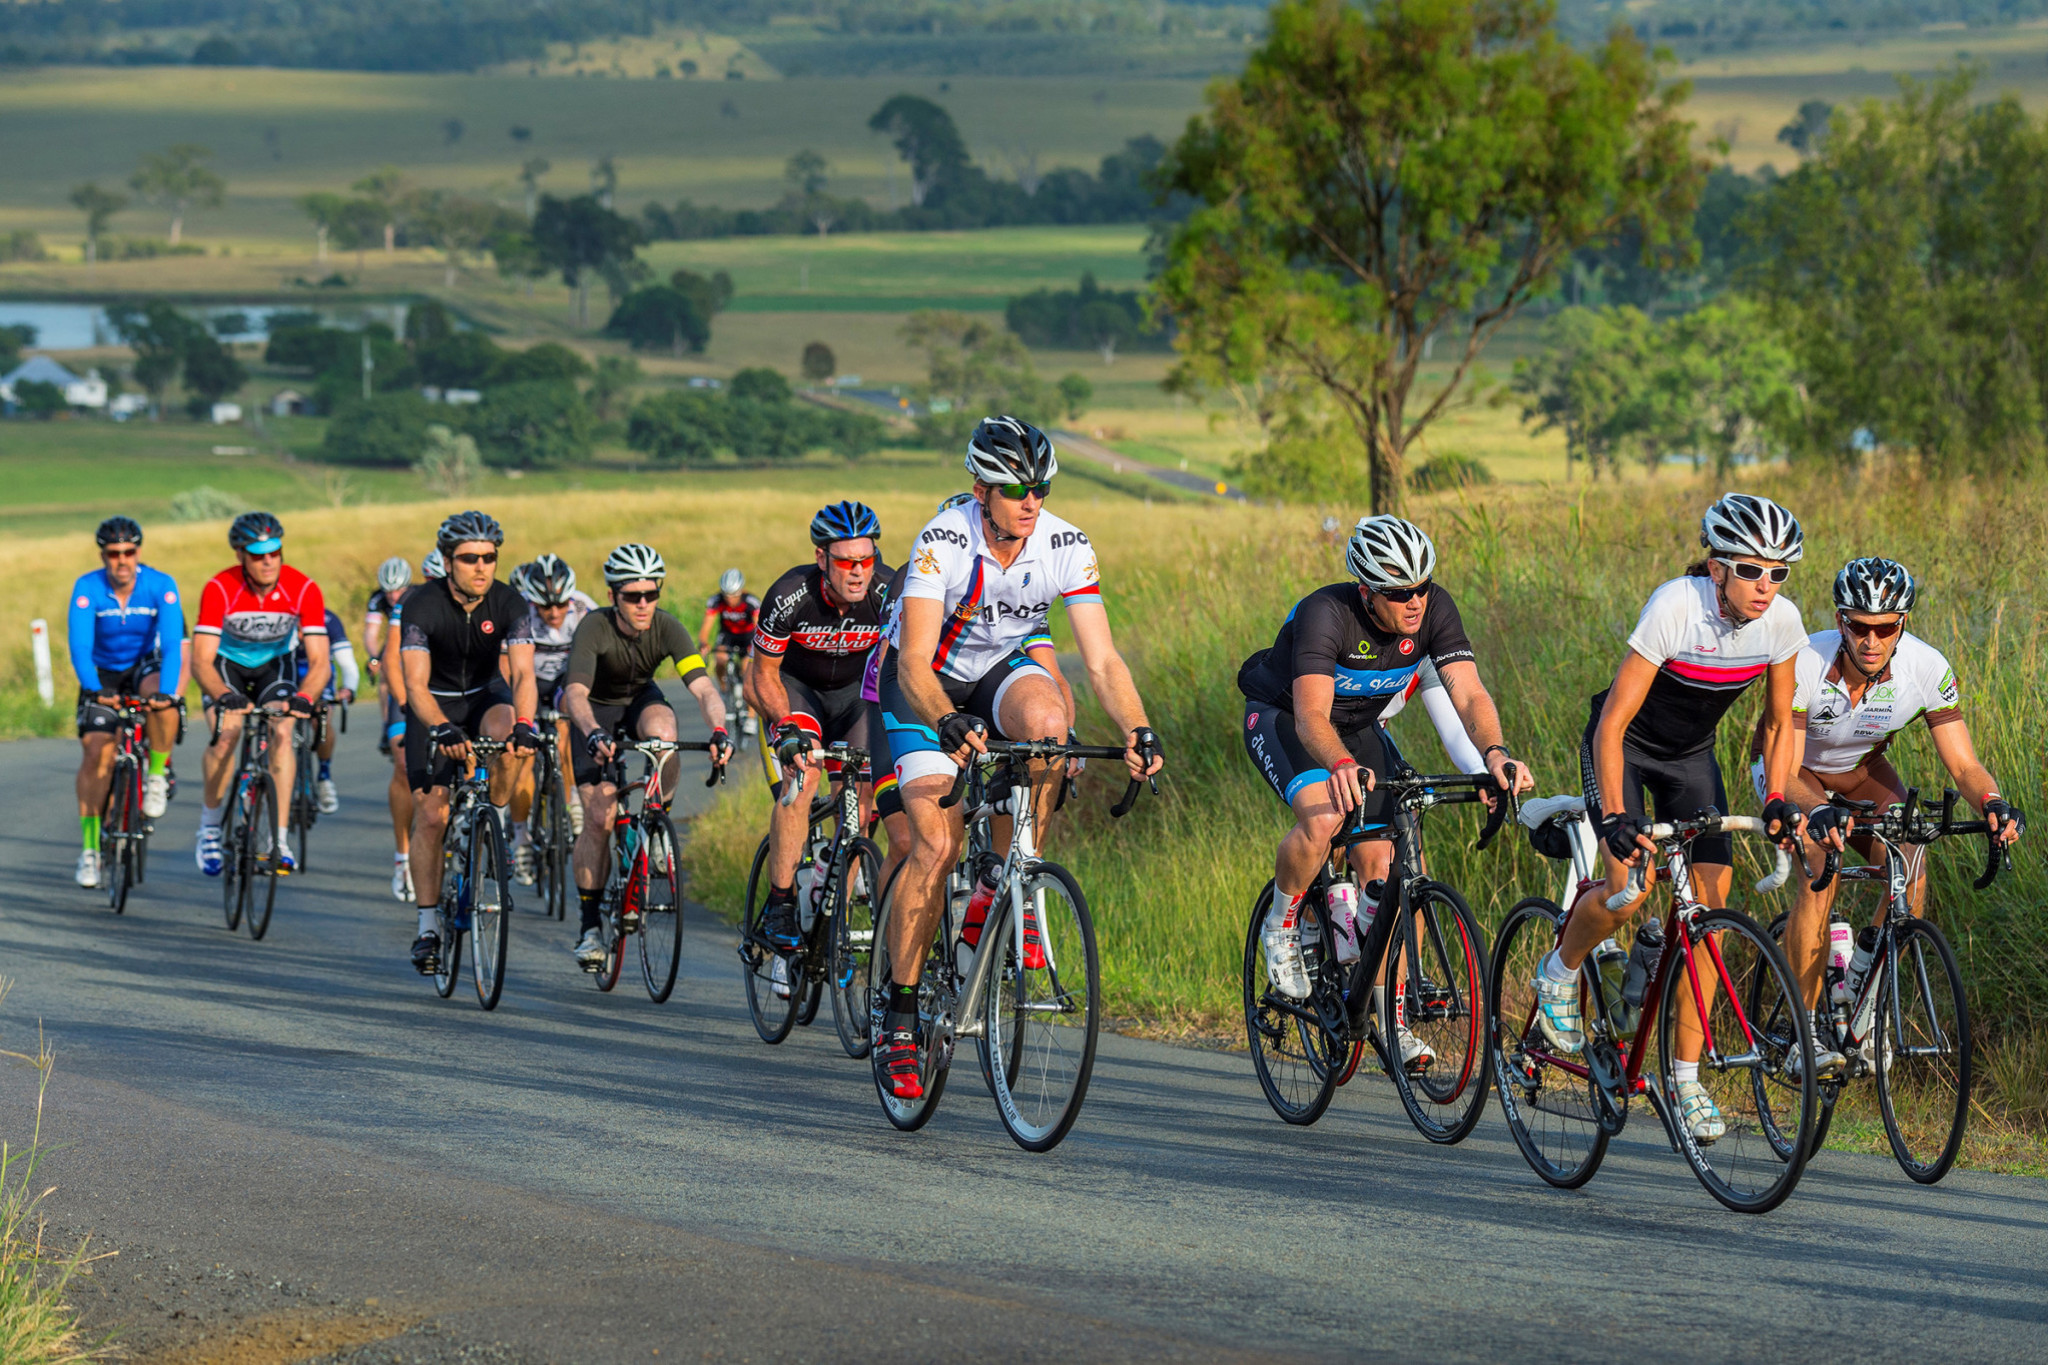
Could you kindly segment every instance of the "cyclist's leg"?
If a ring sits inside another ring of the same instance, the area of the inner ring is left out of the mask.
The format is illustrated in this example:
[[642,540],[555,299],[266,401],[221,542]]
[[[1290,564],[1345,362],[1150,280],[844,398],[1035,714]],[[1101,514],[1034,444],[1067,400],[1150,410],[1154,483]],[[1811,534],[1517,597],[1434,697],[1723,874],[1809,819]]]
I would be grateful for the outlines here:
[[[1717,762],[1711,753],[1680,761],[1642,763],[1641,771],[1658,819],[1682,819],[1708,809],[1727,813],[1729,806]],[[1688,850],[1687,866],[1694,897],[1707,907],[1725,907],[1733,882],[1733,839],[1727,834],[1713,834],[1694,838]],[[1704,1040],[1691,987],[1674,982],[1681,991],[1676,1049],[1678,1063],[1696,1066]],[[1704,940],[1693,949],[1693,967],[1702,1000],[1710,1012],[1720,983],[1713,958]]]
[[[247,710],[223,711],[216,707],[214,719],[217,729],[213,740],[202,753],[202,824],[218,825],[231,781],[243,724],[249,714]],[[261,682],[248,674],[231,660],[221,659],[217,663],[226,686],[247,696],[253,696],[250,687],[260,691]]]
[[[892,981],[891,1011],[914,1007],[914,997],[903,996],[920,981],[925,952],[943,909],[945,880],[958,858],[965,831],[960,808],[942,809],[938,802],[948,794],[960,769],[940,748],[936,732],[915,717],[890,666],[881,673],[879,692],[885,730],[894,758],[907,835],[905,856],[891,897],[888,942]],[[970,688],[942,676],[938,680],[956,706],[963,703]]]
[[[105,805],[115,751],[114,739],[117,719],[113,709],[100,705],[95,694],[81,688],[76,713],[77,728],[81,744],[81,760],[74,784],[81,821],[97,821]],[[88,826],[88,847],[97,847],[96,825]]]
[[[148,711],[145,720],[145,735],[150,749],[148,773],[161,776],[166,770],[177,736],[179,713],[175,706],[166,706]],[[160,668],[151,667],[137,682],[134,695],[151,698],[159,693],[162,681]]]
[[[436,914],[442,879],[442,844],[449,813],[449,787],[458,775],[457,764],[433,746],[427,727],[409,715],[403,750],[412,797],[412,823],[409,852],[420,937],[437,933]],[[443,713],[455,724],[464,725],[469,709],[460,698],[442,698]]]
[[[571,863],[580,903],[579,937],[599,928],[602,894],[606,879],[611,817],[617,794],[616,786],[604,779],[604,769],[590,754],[585,740],[572,745],[572,773],[579,801],[584,809],[583,829],[574,846]],[[602,733],[615,734],[626,707],[592,704],[593,717]]]
[[[1068,719],[1065,702],[1050,674],[1020,650],[982,679],[969,699],[967,710],[994,718],[996,733],[1007,739],[1065,739]],[[1035,823],[1043,831],[1052,812],[1064,763],[1035,761],[1028,766]]]
[[[1823,938],[1837,884],[1833,881],[1821,892],[1811,890],[1811,882],[1825,866],[1826,848],[1802,837],[1801,847],[1806,873],[1795,879],[1793,908],[1789,912],[1781,944],[1807,1008],[1812,1011],[1818,1001],[1822,979]],[[1786,795],[1801,811],[1809,811],[1827,800],[1822,776],[1802,768],[1791,778]],[[1825,780],[1832,784],[1832,774]]]
[[[678,735],[677,717],[671,705],[656,684],[649,682],[626,711],[624,722],[627,731],[636,738],[676,742]],[[666,796],[673,799],[680,773],[680,755],[670,754],[662,764],[661,787]]]
[[1328,854],[1329,842],[1342,826],[1345,815],[1330,798],[1327,786],[1329,771],[1317,764],[1300,742],[1292,716],[1284,710],[1250,702],[1245,708],[1244,744],[1253,763],[1275,793],[1295,816],[1295,824],[1281,840],[1276,853],[1274,906],[1284,924],[1292,925],[1292,911],[1313,881]]
[[[1645,868],[1644,893],[1618,911],[1607,910],[1606,900],[1625,891],[1629,868],[1600,841],[1606,880],[1583,890],[1572,905],[1557,949],[1545,962],[1545,970],[1560,982],[1569,983],[1593,948],[1624,926],[1646,903],[1656,875],[1654,864]],[[1583,734],[1579,753],[1585,809],[1598,828],[1603,799],[1594,760],[1594,741],[1600,717],[1599,708],[1593,710]],[[1646,819],[1644,776],[1637,756],[1624,744],[1620,804],[1624,812],[1640,820]]]
[[[819,772],[804,766],[793,771],[780,769],[781,784],[796,781],[798,789],[795,798],[784,805],[780,798],[789,795],[786,790],[777,790],[778,801],[771,806],[769,838],[770,901],[781,901],[792,897],[795,871],[800,862],[809,825],[809,806],[815,797]],[[790,710],[786,720],[799,726],[809,738],[823,744],[826,707],[811,687],[786,673],[783,679]]]

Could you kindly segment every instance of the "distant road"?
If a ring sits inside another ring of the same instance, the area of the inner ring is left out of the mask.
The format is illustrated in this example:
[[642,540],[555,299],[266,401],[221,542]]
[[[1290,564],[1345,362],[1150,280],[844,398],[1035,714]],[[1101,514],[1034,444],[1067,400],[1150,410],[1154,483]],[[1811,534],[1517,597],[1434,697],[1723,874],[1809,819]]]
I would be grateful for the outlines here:
[[[339,770],[346,805],[314,831],[311,872],[286,883],[267,942],[223,930],[216,889],[190,863],[198,751],[179,753],[186,784],[126,917],[72,886],[71,742],[0,744],[0,971],[16,983],[0,1012],[0,1047],[22,1047],[40,1020],[58,1059],[49,1115],[55,1224],[117,1248],[79,1292],[97,1327],[118,1326],[140,1359],[226,1359],[228,1337],[274,1344],[234,1360],[609,1362],[661,1360],[1783,1360],[1797,1354],[1928,1362],[2037,1360],[2048,1337],[2048,1183],[1964,1173],[1923,1191],[1885,1159],[1825,1155],[1783,1210],[1758,1220],[1724,1213],[1644,1125],[1632,1126],[1588,1190],[1565,1195],[1534,1180],[1492,1109],[1475,1138],[1451,1150],[1422,1142],[1382,1083],[1361,1075],[1317,1127],[1291,1129],[1270,1115],[1244,1056],[1108,1037],[1078,1129],[1056,1153],[1033,1158],[1009,1143],[970,1064],[960,1070],[926,1131],[899,1135],[880,1116],[866,1064],[846,1060],[827,1025],[765,1048],[749,1026],[727,929],[698,913],[674,1000],[655,1008],[629,978],[606,997],[571,966],[566,928],[525,916],[516,921],[503,1006],[483,1015],[466,987],[445,1003],[404,962],[414,917],[390,899],[382,768],[365,727],[345,739]],[[26,1135],[28,1074],[0,1069],[0,1135]]]

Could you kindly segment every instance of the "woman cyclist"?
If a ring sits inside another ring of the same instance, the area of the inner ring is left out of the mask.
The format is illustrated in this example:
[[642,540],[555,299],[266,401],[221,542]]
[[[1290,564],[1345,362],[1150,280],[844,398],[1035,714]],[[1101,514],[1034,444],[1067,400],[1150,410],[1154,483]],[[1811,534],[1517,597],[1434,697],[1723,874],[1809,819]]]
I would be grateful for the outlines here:
[[[1709,556],[1655,590],[1642,612],[1612,686],[1594,697],[1580,752],[1585,798],[1606,846],[1607,881],[1584,890],[1573,907],[1558,945],[1535,973],[1539,1025],[1554,1048],[1570,1053],[1584,1046],[1578,969],[1595,946],[1625,924],[1647,900],[1648,889],[1620,911],[1608,911],[1605,900],[1624,889],[1629,870],[1656,852],[1644,831],[1646,790],[1660,818],[1685,818],[1707,808],[1727,812],[1726,791],[1713,751],[1719,720],[1753,682],[1768,678],[1764,752],[1768,791],[1762,814],[1772,838],[1797,851],[1799,811],[1784,795],[1798,762],[1798,739],[1792,722],[1796,657],[1807,642],[1799,612],[1779,589],[1804,550],[1798,520],[1768,498],[1727,493],[1701,519],[1701,541]],[[1701,1036],[1694,1008],[1685,1001],[1674,1069],[1682,1118],[1696,1141],[1713,1142],[1727,1131],[1717,1107],[1697,1078]],[[1693,840],[1690,861],[1694,890],[1707,905],[1725,905],[1732,881],[1732,840],[1723,833]],[[1715,978],[1711,963],[1701,960],[1701,977],[1710,991]]]

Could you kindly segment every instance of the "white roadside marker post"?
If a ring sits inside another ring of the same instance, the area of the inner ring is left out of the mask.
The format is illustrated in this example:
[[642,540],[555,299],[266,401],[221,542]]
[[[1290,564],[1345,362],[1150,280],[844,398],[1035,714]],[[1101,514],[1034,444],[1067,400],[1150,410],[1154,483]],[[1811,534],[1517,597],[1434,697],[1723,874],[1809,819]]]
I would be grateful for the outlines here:
[[32,647],[38,694],[46,707],[54,706],[55,698],[48,626],[46,619],[38,618],[31,621]]

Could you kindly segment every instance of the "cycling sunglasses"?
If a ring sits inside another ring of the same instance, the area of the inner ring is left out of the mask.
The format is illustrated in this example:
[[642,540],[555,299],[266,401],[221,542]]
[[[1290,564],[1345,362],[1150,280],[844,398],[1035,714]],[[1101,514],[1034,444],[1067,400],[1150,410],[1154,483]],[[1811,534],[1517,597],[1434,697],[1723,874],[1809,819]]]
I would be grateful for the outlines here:
[[640,591],[618,590],[616,595],[622,603],[636,605],[658,603],[662,595],[661,589]]
[[872,554],[866,557],[854,558],[830,557],[832,565],[841,571],[850,571],[866,568],[870,568],[876,563],[877,557]]
[[1838,613],[1838,622],[1846,632],[1858,639],[1871,638],[1886,640],[1898,634],[1903,627],[1904,617],[1896,621],[1881,623],[1861,623],[1850,620],[1843,614]]
[[485,553],[475,552],[459,553],[452,556],[455,562],[465,565],[488,564],[497,564],[499,557],[496,552]]
[[109,559],[133,559],[139,557],[139,548],[134,546],[123,548],[110,546],[101,548],[103,557]]
[[1756,563],[1719,558],[1718,562],[1724,564],[1734,576],[1748,582],[1760,581],[1767,573],[1774,584],[1781,584],[1787,580],[1790,571],[1788,565],[1780,565],[1769,568]]
[[1008,500],[1020,501],[1035,495],[1042,501],[1048,496],[1052,485],[1050,479],[1036,484],[1008,483],[993,485],[997,491]]
[[1432,584],[1430,580],[1426,580],[1422,583],[1411,587],[1394,589],[1373,588],[1374,595],[1391,603],[1404,604],[1429,591]]

